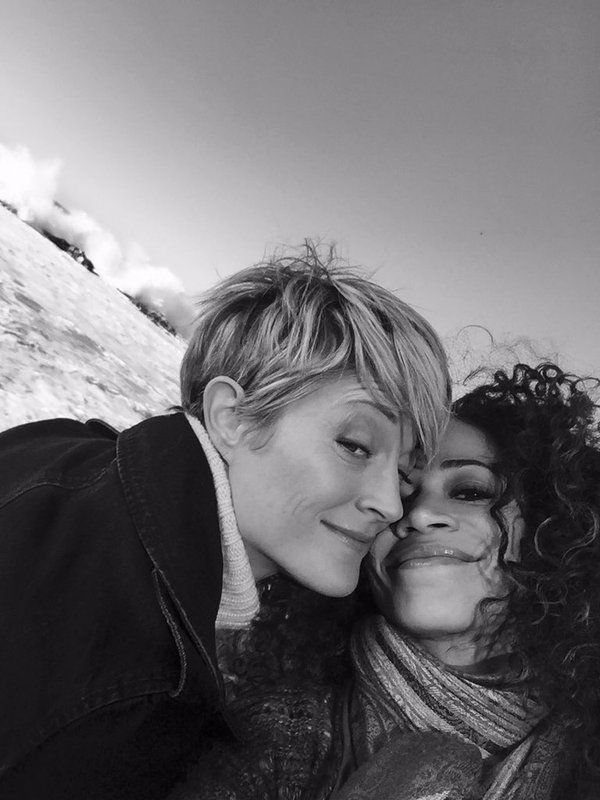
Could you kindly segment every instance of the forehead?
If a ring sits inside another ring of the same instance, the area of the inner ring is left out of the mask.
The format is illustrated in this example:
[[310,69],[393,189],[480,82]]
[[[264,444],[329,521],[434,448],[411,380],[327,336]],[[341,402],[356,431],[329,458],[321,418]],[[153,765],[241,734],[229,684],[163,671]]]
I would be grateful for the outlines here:
[[467,423],[452,417],[441,440],[438,453],[432,465],[439,465],[445,461],[454,460],[473,460],[482,462],[486,464],[493,464],[497,459],[497,452],[495,447],[488,437],[479,429]]
[[284,413],[308,412],[309,410],[319,408],[340,410],[359,402],[364,403],[375,402],[373,397],[369,393],[355,378],[349,376],[336,378],[325,378],[312,387],[310,391],[299,398],[293,398],[284,409]]
[[395,419],[397,417],[397,413],[386,400],[362,385],[356,378],[350,376],[337,379],[327,379],[318,387],[314,393],[316,400],[319,396],[326,402],[341,408],[364,405],[380,411],[385,415]]
[[289,405],[285,414],[339,419],[349,418],[356,414],[364,413],[383,423],[401,429],[403,438],[407,442],[413,439],[413,425],[409,417],[402,415],[398,420],[398,411],[378,393],[372,392],[361,384],[355,377],[347,376],[334,379],[326,379],[313,391],[303,398]]

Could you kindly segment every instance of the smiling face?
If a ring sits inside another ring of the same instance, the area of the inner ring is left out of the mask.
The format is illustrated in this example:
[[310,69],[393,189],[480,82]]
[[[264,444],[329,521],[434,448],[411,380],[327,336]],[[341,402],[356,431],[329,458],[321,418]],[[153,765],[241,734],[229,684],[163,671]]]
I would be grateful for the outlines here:
[[[370,575],[377,602],[388,618],[441,658],[453,647],[462,652],[448,658],[468,661],[476,648],[474,640],[483,623],[478,610],[480,601],[487,597],[501,597],[506,590],[503,574],[497,562],[501,531],[490,511],[501,493],[502,484],[495,467],[497,456],[494,446],[480,430],[454,418],[448,426],[436,458],[424,469],[415,469],[411,474],[414,493],[405,503],[406,511],[396,530],[398,538],[384,533],[375,543],[370,561]],[[512,502],[503,513],[512,539],[517,538],[516,505]]]
[[348,594],[356,587],[360,564],[377,535],[402,515],[403,478],[411,467],[414,439],[410,424],[396,419],[374,402],[370,394],[353,378],[325,381],[321,387],[306,397],[293,403],[267,432],[241,437],[228,455],[229,477],[237,523],[245,543],[256,579],[280,569],[312,589],[331,596]]

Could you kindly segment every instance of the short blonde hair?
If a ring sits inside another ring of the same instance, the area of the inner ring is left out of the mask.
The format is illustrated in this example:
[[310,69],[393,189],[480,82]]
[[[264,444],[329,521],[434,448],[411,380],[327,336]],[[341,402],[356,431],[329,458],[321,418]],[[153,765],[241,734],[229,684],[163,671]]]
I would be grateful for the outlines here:
[[239,272],[223,280],[201,298],[199,316],[180,371],[183,410],[202,421],[203,391],[210,380],[222,374],[236,381],[246,394],[236,410],[257,430],[271,425],[289,404],[310,394],[327,380],[353,374],[375,399],[385,401],[395,414],[411,421],[418,439],[427,456],[434,453],[439,435],[447,420],[450,397],[450,381],[444,349],[431,325],[407,303],[338,260],[332,247],[322,259],[318,247],[306,241],[303,254],[272,259]]

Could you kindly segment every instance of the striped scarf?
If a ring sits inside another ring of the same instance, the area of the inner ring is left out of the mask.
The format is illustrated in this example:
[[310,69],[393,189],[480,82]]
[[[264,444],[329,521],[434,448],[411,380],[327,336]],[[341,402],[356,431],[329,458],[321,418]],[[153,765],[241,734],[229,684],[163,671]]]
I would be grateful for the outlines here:
[[429,656],[395,629],[381,616],[373,616],[364,620],[355,633],[352,643],[352,656],[357,678],[353,706],[352,740],[359,762],[366,762],[398,732],[433,731],[450,734],[480,749],[487,782],[480,796],[488,800],[506,800],[545,797],[557,777],[554,747],[558,747],[556,729],[541,742],[540,730],[549,727],[544,723],[545,711],[541,704],[525,692],[522,684],[503,685],[500,676],[475,676],[462,673]]

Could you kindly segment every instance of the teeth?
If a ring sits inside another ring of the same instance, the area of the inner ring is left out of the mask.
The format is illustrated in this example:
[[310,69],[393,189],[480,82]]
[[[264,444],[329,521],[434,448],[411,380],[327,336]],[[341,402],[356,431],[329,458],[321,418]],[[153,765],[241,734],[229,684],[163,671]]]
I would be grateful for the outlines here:
[[442,557],[456,558],[465,561],[475,561],[477,559],[458,552],[452,548],[447,548],[437,547],[430,549],[418,550],[399,555],[392,563],[392,568],[399,566],[406,561]]

